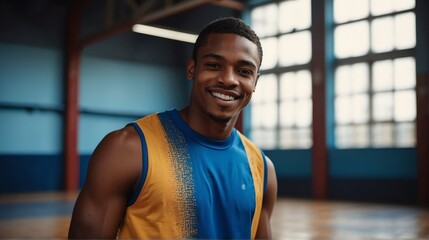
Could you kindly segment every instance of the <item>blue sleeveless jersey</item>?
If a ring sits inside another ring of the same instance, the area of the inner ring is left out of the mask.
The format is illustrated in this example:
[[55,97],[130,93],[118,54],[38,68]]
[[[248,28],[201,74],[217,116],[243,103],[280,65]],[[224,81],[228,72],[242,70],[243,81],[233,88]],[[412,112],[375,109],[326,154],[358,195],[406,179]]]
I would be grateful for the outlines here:
[[146,239],[163,238],[250,239],[255,237],[262,205],[263,196],[267,180],[267,168],[264,154],[244,136],[234,129],[230,137],[224,140],[215,140],[204,137],[191,129],[182,119],[176,109],[165,112],[151,115],[137,121],[133,124],[140,136],[142,144],[142,172],[138,190],[128,204],[123,223],[118,234],[118,238],[142,238]]

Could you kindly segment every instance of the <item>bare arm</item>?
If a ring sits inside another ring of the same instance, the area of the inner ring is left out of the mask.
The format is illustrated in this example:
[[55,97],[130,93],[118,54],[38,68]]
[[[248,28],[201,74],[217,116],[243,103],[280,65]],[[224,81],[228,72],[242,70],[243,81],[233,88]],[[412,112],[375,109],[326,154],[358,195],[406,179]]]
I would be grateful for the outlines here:
[[117,232],[122,220],[126,207],[127,198],[134,188],[140,176],[141,162],[141,152],[140,141],[138,136],[133,127],[129,126],[125,128],[108,134],[99,144],[91,157],[86,181],[76,202],[73,213],[69,231],[69,238],[77,239],[88,238],[96,239],[107,238],[116,238]]
[[271,160],[266,156],[268,171],[268,179],[267,188],[264,194],[261,213],[258,227],[256,235],[256,239],[272,239],[270,221],[271,216],[277,196],[277,179],[274,166]]

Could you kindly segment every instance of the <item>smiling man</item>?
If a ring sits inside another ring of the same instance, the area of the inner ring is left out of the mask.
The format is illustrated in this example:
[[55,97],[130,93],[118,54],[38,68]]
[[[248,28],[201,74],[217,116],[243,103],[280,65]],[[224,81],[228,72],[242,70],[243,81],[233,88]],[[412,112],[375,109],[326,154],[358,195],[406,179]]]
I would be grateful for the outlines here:
[[234,128],[237,118],[242,110],[249,102],[256,87],[262,58],[262,49],[257,35],[241,20],[234,18],[222,18],[211,23],[202,30],[195,44],[192,58],[187,63],[187,78],[193,82],[189,105],[180,110],[171,110],[150,115],[109,134],[103,139],[91,157],[87,178],[75,206],[69,232],[69,238],[133,238],[154,239],[167,238],[236,239],[271,238],[270,218],[277,195],[277,182],[273,164],[258,147]]

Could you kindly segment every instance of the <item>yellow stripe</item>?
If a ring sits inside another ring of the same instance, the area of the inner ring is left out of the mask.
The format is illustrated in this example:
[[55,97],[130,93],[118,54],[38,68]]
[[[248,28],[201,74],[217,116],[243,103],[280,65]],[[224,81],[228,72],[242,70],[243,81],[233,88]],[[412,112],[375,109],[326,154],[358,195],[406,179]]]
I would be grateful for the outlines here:
[[259,149],[252,143],[243,135],[239,133],[240,139],[241,137],[246,152],[248,157],[249,163],[251,169],[255,190],[255,196],[256,204],[255,211],[252,222],[252,231],[251,236],[253,240],[256,235],[256,230],[257,232],[262,206],[263,195],[264,175],[264,167],[263,158]]
[[[178,189],[178,183],[174,176],[174,167],[171,163],[171,159],[172,149],[168,142],[158,117],[155,114],[137,122],[144,133],[148,150],[148,169],[146,181],[136,202],[131,206],[127,210],[124,223],[119,234],[119,238],[140,238],[151,239],[163,237],[164,238],[177,238],[177,236],[186,236],[183,230],[183,215],[181,207],[177,201],[177,192],[172,189]],[[164,151],[156,151],[159,149],[164,149]]]

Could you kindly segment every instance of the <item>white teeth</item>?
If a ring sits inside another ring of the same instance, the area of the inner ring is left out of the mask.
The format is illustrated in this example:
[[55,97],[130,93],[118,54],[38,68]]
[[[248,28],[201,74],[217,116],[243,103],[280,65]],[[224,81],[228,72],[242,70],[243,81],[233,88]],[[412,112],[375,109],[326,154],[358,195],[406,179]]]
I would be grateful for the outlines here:
[[212,92],[212,95],[223,100],[230,101],[234,100],[234,97],[223,94],[222,93]]

